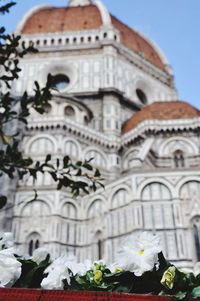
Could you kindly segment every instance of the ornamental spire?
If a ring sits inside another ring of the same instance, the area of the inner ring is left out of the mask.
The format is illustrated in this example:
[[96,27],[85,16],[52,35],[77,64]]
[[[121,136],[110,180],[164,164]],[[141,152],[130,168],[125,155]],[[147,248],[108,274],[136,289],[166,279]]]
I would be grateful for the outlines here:
[[90,0],[69,0],[68,5],[69,6],[83,6],[92,4],[92,1]]

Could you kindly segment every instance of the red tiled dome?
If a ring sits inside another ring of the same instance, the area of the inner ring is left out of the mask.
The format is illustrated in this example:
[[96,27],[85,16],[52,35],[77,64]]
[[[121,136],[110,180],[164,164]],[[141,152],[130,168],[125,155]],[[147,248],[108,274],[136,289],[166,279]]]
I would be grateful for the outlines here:
[[[25,22],[21,30],[22,34],[52,33],[59,32],[76,31],[96,29],[100,28],[103,24],[101,14],[99,10],[96,5],[85,5],[87,6],[82,6],[59,8],[51,7],[38,9],[37,11],[33,12],[29,18]],[[144,58],[155,66],[164,71],[167,72],[166,68],[166,64],[161,58],[156,49],[144,38],[138,33],[123,23],[113,16],[111,16],[111,20],[114,27],[118,29],[121,34],[121,40],[122,44],[131,50],[135,52],[144,56]]]
[[186,119],[191,118],[200,117],[200,110],[185,102],[181,101],[170,101],[168,102],[156,102],[145,107],[140,111],[136,113],[128,120],[127,120],[123,126],[122,133],[126,133],[133,129],[134,128],[140,123],[146,120],[165,120]]
[[50,7],[46,8],[42,8],[33,13],[28,19],[25,23],[21,31],[23,35],[24,34],[49,33],[84,30],[97,29],[102,25],[101,15],[98,9],[95,5],[90,5],[86,6],[69,7],[61,8]]

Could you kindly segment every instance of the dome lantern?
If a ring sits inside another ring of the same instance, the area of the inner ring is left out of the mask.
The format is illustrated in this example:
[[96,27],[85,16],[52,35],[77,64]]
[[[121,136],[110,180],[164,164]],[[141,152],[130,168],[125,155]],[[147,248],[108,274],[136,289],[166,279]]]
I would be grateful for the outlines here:
[[69,7],[74,6],[74,7],[77,6],[83,6],[92,4],[92,1],[90,0],[69,0],[68,5]]

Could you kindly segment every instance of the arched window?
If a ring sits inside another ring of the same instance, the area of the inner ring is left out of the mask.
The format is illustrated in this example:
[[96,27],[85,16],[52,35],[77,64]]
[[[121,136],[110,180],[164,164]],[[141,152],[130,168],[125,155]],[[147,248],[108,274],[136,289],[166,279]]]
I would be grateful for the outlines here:
[[183,152],[180,150],[178,150],[174,152],[174,166],[177,168],[181,168],[185,167],[185,161]]
[[144,188],[142,191],[142,200],[147,201],[154,201],[167,200],[171,200],[171,193],[167,186],[163,184],[158,182],[153,182],[155,183],[151,183],[144,187]]
[[34,251],[34,250],[38,249],[40,244],[39,240],[34,241],[34,240],[31,239],[29,243],[28,252],[30,256],[32,256]]
[[180,190],[180,196],[181,200],[186,201],[191,203],[192,201],[196,200],[200,200],[200,182],[198,181],[189,181],[182,186]]
[[80,154],[79,153],[79,149],[78,145],[79,147],[78,143],[71,140],[67,140],[64,145],[64,150],[65,154],[67,154],[77,159],[78,158]]
[[100,216],[104,214],[105,211],[104,208],[105,210],[104,206],[105,208],[103,201],[100,199],[96,199],[96,200],[92,202],[92,203],[88,209],[87,216],[88,218],[92,218]]
[[41,154],[54,153],[55,149],[54,142],[53,144],[52,140],[47,137],[39,137],[33,140],[29,147],[29,148],[28,152],[30,153],[37,154]]
[[21,216],[25,218],[25,217],[30,218],[34,217],[35,218],[46,217],[50,215],[51,215],[51,211],[49,205],[45,202],[41,200],[37,200],[29,202],[24,206],[24,207],[22,211],[21,212]]
[[62,208],[62,215],[67,218],[74,219],[78,218],[77,217],[77,210],[75,206],[73,204],[69,203],[65,203]]
[[118,189],[120,190],[116,191],[112,198],[112,202],[111,205],[112,209],[120,207],[126,204],[128,199],[128,194],[127,190],[123,189]]
[[31,257],[33,254],[34,250],[38,249],[40,247],[41,241],[41,237],[39,233],[35,232],[31,234],[30,234],[27,239],[28,243],[28,253]]
[[200,261],[200,217],[195,217],[193,220],[193,234],[195,243],[195,247],[196,251],[197,261]]
[[91,159],[92,158],[94,159],[91,162],[92,165],[99,166],[102,168],[108,169],[107,168],[107,163],[105,153],[104,155],[100,152],[99,151],[94,149],[95,150],[90,150],[86,153],[85,158],[87,160]]
[[170,225],[170,227],[174,227],[173,212],[171,201],[172,199],[172,195],[170,191],[167,186],[162,183],[156,182],[153,183],[151,183],[144,187],[142,191],[141,197],[142,201],[143,219],[144,227],[146,229],[151,229],[164,228],[168,226],[166,225]]

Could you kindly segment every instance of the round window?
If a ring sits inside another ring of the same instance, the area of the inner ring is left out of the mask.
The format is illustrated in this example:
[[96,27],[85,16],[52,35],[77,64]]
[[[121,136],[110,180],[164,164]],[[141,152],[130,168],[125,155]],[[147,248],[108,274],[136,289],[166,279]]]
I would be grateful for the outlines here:
[[73,108],[74,107],[69,106],[65,107],[65,110],[64,111],[66,116],[67,116],[71,117],[75,115],[75,112]]
[[68,76],[62,74],[58,74],[58,75],[53,76],[51,87],[59,91],[66,89],[69,85],[70,84],[70,80]]
[[138,98],[142,104],[147,104],[147,98],[145,93],[140,89],[136,89],[136,94]]

